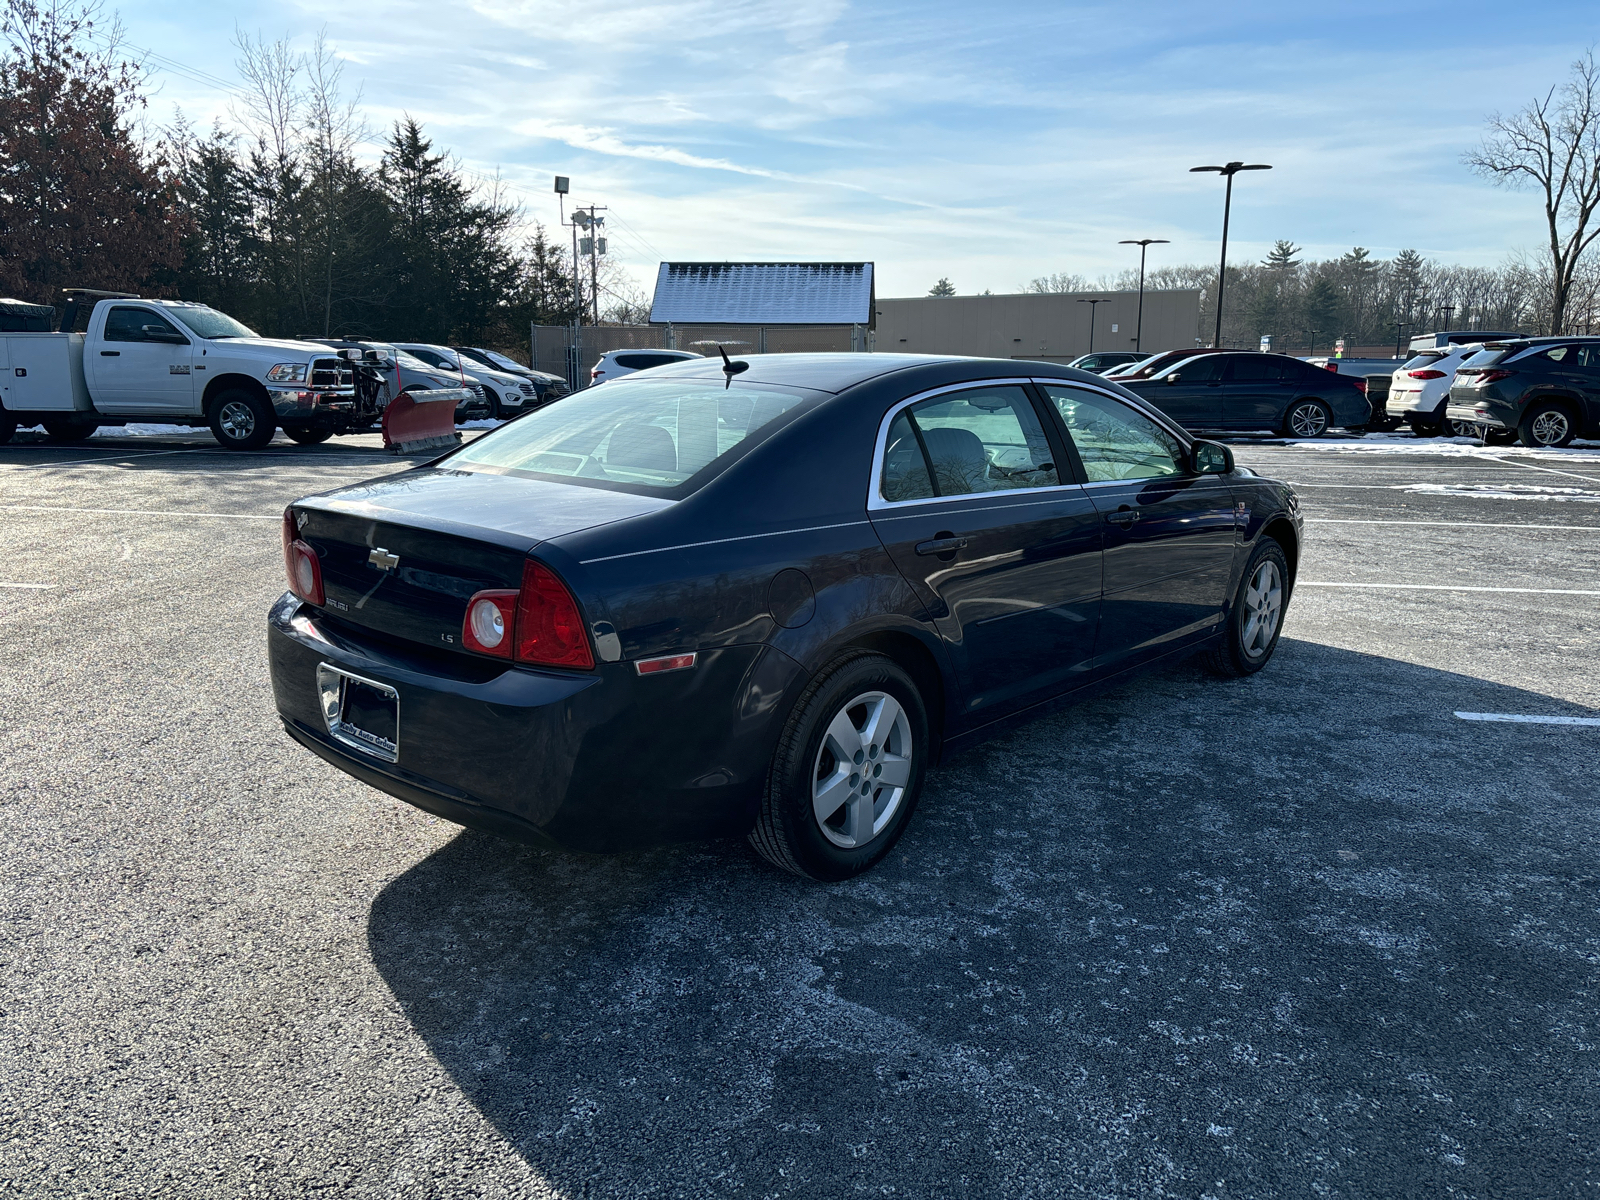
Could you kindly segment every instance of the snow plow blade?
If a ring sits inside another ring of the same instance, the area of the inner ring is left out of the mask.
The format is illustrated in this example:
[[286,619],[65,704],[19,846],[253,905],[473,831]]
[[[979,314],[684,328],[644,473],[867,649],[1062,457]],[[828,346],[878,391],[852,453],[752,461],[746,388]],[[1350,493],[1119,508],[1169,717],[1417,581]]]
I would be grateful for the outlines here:
[[473,399],[473,393],[464,388],[404,391],[385,408],[382,425],[385,448],[396,454],[408,454],[428,450],[453,448],[461,441],[455,430],[455,411],[459,403]]

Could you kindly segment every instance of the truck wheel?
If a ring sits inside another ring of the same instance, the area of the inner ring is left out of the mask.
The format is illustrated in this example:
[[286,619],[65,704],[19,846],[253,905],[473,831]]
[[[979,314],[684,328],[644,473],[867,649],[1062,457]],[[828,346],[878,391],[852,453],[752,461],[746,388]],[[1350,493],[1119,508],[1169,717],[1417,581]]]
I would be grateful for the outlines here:
[[8,414],[0,413],[0,445],[9,443],[18,428],[17,421]]
[[42,422],[48,441],[60,443],[74,443],[84,441],[100,427],[96,423],[79,422],[68,420],[46,420]]
[[1577,434],[1576,424],[1571,413],[1565,405],[1548,401],[1530,406],[1519,426],[1519,437],[1524,446],[1532,448],[1567,446]]
[[291,440],[304,445],[312,445],[321,443],[329,439],[332,435],[332,430],[311,428],[298,426],[284,426],[283,431]]
[[243,390],[227,390],[215,397],[210,406],[210,427],[216,440],[225,448],[237,450],[254,450],[266,446],[271,440],[276,428],[275,415],[265,401]]

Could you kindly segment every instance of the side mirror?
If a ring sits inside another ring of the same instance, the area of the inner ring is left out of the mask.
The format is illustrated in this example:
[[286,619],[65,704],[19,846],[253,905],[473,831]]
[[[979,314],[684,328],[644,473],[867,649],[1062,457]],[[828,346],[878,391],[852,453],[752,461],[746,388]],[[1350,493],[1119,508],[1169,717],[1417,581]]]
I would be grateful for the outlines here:
[[1169,385],[1175,385],[1180,382],[1182,377],[1181,374],[1174,373],[1166,376],[1164,381]]
[[360,361],[363,356],[363,350],[355,348],[342,348],[337,351],[338,357],[348,361]]
[[1232,473],[1235,468],[1234,459],[1230,449],[1226,446],[1215,442],[1200,440],[1193,443],[1190,455],[1190,466],[1194,473],[1202,475],[1214,474],[1223,475]]
[[175,331],[161,326],[153,325],[145,325],[141,327],[141,332],[145,341],[157,342],[173,344],[187,344],[187,339]]

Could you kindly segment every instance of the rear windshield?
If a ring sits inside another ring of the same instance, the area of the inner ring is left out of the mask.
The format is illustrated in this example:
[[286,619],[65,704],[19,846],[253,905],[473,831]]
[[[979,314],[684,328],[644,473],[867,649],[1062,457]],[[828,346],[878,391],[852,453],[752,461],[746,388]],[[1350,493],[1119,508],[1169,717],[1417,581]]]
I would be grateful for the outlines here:
[[451,467],[507,470],[654,495],[667,495],[790,410],[811,399],[814,393],[797,389],[703,381],[661,381],[633,377],[589,389],[523,416],[465,446],[448,460]]
[[1421,352],[1409,358],[1398,369],[1415,369],[1435,362],[1440,358],[1445,357],[1449,352],[1445,350],[1440,349]]
[[1483,349],[1467,357],[1461,364],[1462,369],[1469,368],[1490,366],[1499,361],[1509,350],[1505,347]]

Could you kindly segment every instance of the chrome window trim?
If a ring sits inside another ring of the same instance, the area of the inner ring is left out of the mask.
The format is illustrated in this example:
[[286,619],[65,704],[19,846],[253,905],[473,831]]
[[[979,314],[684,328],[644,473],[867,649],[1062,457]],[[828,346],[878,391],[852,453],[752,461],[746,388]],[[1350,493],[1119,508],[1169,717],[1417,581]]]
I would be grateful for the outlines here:
[[[866,508],[870,512],[887,511],[914,506],[935,504],[1008,494],[1037,494],[1070,491],[1135,482],[1126,480],[1067,483],[1038,488],[1008,489],[889,502],[881,496],[881,478],[886,452],[887,434],[896,416],[909,407],[939,395],[983,387],[1024,385],[1073,387],[1110,398],[1165,429],[1187,449],[1192,447],[1193,438],[1163,414],[1158,415],[1128,403],[1127,398],[1108,388],[1069,378],[1028,376],[973,380],[938,387],[914,395],[894,404],[880,421],[869,480]],[[1146,478],[1183,478],[1179,476],[1155,476]]]

